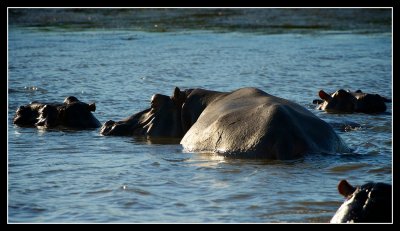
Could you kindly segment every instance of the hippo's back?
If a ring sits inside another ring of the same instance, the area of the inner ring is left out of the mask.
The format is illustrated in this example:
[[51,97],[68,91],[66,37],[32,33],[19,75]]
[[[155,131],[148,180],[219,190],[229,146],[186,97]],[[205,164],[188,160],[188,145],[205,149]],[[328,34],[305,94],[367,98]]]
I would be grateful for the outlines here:
[[296,158],[309,151],[336,152],[345,145],[328,124],[318,118],[302,106],[284,99],[273,96],[255,88],[243,88],[217,98],[204,109],[197,121],[184,136],[181,143],[186,150],[198,152],[215,152],[228,156],[251,157],[275,159],[291,159]]

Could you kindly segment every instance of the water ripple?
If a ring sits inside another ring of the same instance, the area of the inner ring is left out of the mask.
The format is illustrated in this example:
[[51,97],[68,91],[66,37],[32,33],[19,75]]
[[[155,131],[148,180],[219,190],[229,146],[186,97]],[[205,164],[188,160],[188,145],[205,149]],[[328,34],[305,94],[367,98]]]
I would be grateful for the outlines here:
[[[372,115],[358,113],[343,115],[331,114],[316,110],[310,105],[319,90],[333,91],[342,88],[354,88],[390,96],[392,91],[391,70],[391,33],[381,33],[365,35],[349,31],[338,33],[296,33],[300,30],[316,31],[322,28],[300,28],[292,23],[287,27],[266,28],[273,31],[284,30],[292,32],[280,34],[250,33],[213,33],[208,31],[160,32],[150,33],[132,30],[82,30],[47,28],[9,28],[8,127],[8,219],[13,222],[95,222],[212,222],[327,222],[344,199],[337,192],[337,184],[343,178],[356,185],[371,181],[392,182],[392,105],[388,104],[387,113]],[[33,101],[59,101],[72,94],[84,102],[95,101],[97,107],[94,115],[102,122],[122,119],[149,107],[150,96],[156,93],[170,95],[176,85],[182,89],[199,87],[220,91],[228,91],[247,86],[257,87],[271,94],[294,101],[305,106],[318,117],[339,127],[334,130],[355,152],[329,154],[309,153],[302,158],[291,161],[231,159],[208,153],[185,153],[177,140],[101,136],[97,129],[79,131],[52,129],[20,128],[11,123],[17,107]],[[218,21],[224,13],[236,13],[229,9],[213,16],[197,14],[197,19],[213,18]],[[342,15],[352,20],[352,9]],[[292,16],[286,15],[273,20],[289,20]],[[248,31],[247,23],[233,18]],[[324,11],[313,10],[320,19]],[[79,16],[87,19],[89,15],[78,12]],[[150,10],[153,17],[161,10]],[[128,16],[129,11],[116,10]],[[261,23],[266,20],[253,15]],[[158,21],[160,27],[168,29]]]
[[331,167],[329,170],[332,172],[338,172],[343,173],[349,171],[358,170],[356,169],[364,168],[371,165],[365,163],[355,163],[353,164],[349,164],[337,166]]

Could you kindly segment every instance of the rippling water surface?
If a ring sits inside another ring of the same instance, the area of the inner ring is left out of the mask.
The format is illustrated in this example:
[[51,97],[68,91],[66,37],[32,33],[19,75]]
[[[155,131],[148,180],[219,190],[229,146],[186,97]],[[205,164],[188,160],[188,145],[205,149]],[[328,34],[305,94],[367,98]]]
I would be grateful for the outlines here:
[[[328,222],[343,200],[335,187],[342,178],[356,185],[372,181],[392,182],[392,107],[389,102],[387,113],[376,115],[357,114],[337,115],[317,111],[311,103],[320,88],[331,92],[340,88],[365,91],[391,97],[392,91],[391,33],[354,33],[350,31],[317,31],[310,33],[244,33],[232,31],[227,33],[193,30],[174,32],[147,32],[136,30],[90,29],[80,30],[34,27],[10,27],[8,37],[9,46],[8,79],[8,222],[63,222],[67,223],[96,222],[151,222],[262,222]],[[34,128],[20,128],[11,124],[16,107],[34,101],[62,101],[66,96],[73,95],[85,102],[96,102],[97,110],[93,113],[102,123],[110,119],[119,120],[148,107],[150,98],[155,93],[171,95],[175,86],[185,89],[198,87],[221,91],[228,91],[247,86],[257,87],[269,93],[299,103],[333,126],[355,153],[334,155],[310,154],[301,159],[290,161],[244,160],[225,159],[211,154],[185,153],[177,142],[126,137],[102,137],[98,130],[78,131],[41,130]],[[345,131],[339,127],[347,123],[361,124],[356,129]]]

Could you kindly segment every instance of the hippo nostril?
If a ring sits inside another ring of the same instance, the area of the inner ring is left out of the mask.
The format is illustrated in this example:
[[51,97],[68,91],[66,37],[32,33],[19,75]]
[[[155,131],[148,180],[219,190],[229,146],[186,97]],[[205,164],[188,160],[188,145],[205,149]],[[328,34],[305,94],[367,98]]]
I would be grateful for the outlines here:
[[323,102],[323,100],[318,99],[314,99],[316,100],[313,100],[313,104],[322,104]]

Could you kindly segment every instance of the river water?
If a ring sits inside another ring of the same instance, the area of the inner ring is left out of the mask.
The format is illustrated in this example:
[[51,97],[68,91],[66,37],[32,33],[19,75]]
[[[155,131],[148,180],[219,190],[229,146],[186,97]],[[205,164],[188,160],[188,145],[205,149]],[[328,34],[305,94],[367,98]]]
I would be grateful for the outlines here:
[[[318,27],[299,31],[284,27],[279,31],[244,31],[232,29],[223,31],[194,29],[166,31],[153,31],[110,27],[76,28],[31,25],[13,26],[8,29],[8,221],[12,223],[253,223],[327,223],[343,201],[336,188],[338,182],[344,178],[356,186],[373,180],[392,184],[392,106],[390,102],[386,113],[376,115],[358,114],[337,115],[315,110],[312,100],[316,98],[319,89],[331,92],[341,88],[381,94],[388,97],[392,97],[392,31],[359,30],[335,30]],[[308,154],[298,160],[282,161],[226,159],[212,154],[185,153],[178,141],[160,140],[152,141],[137,137],[105,137],[100,135],[98,129],[79,131],[27,128],[21,128],[11,124],[16,108],[32,101],[61,102],[66,97],[72,95],[85,102],[96,102],[97,109],[94,114],[102,124],[109,119],[118,120],[149,107],[150,97],[156,93],[171,95],[176,85],[182,89],[199,87],[212,90],[229,91],[248,86],[259,88],[271,94],[291,100],[307,108],[322,119],[332,124],[357,123],[361,125],[347,131],[335,126],[336,131],[354,151],[353,153],[321,154]]]

